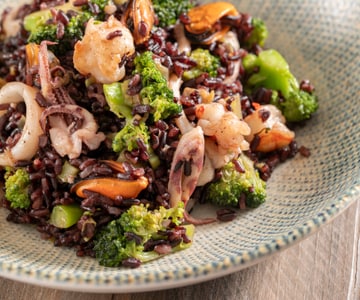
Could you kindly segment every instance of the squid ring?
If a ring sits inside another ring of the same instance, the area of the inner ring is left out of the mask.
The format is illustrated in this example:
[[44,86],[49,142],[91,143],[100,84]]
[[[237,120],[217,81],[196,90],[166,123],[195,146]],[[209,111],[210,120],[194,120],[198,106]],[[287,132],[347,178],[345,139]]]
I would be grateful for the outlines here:
[[19,82],[10,82],[3,86],[0,91],[0,104],[16,104],[22,102],[24,102],[26,106],[26,115],[25,122],[20,139],[17,142],[13,147],[5,149],[3,153],[0,153],[0,166],[13,166],[17,161],[24,160],[30,160],[37,152],[39,144],[39,136],[44,134],[39,122],[43,109],[38,104],[35,99],[38,90],[35,88]]

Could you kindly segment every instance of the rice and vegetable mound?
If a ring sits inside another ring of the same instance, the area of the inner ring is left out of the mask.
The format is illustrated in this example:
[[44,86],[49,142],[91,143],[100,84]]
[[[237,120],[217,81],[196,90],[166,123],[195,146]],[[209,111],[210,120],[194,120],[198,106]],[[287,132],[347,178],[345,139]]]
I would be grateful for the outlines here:
[[[143,263],[191,246],[197,226],[214,222],[232,221],[240,210],[256,208],[266,200],[266,183],[276,166],[300,153],[304,156],[310,155],[309,149],[297,145],[294,131],[298,124],[304,125],[317,109],[318,104],[313,85],[307,80],[297,81],[288,64],[279,52],[264,45],[269,31],[262,20],[239,11],[233,4],[226,2],[201,4],[186,0],[163,1],[79,0],[35,0],[29,4],[7,9],[2,13],[0,47],[0,170],[3,192],[0,205],[9,211],[7,220],[16,223],[34,224],[43,238],[51,240],[55,245],[75,248],[77,256],[93,256],[103,265],[111,267],[138,267]],[[219,209],[216,215],[201,219],[191,216],[192,206],[210,202]]]

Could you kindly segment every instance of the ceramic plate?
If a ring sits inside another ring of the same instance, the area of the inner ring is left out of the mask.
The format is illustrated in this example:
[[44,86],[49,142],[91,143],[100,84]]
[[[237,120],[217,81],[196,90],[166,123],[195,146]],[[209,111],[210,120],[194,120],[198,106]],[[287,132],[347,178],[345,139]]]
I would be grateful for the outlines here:
[[[360,84],[360,2],[351,0],[335,1],[243,0],[234,2],[241,11],[263,18],[267,25],[270,33],[266,46],[278,49],[290,64],[293,72],[299,78],[309,78],[315,86],[320,99],[320,109],[306,126],[297,131],[297,142],[311,149],[311,155],[308,159],[299,155],[276,170],[268,183],[268,201],[259,208],[245,212],[232,222],[202,226],[197,228],[193,246],[189,249],[144,265],[137,269],[109,268],[102,267],[92,258],[77,258],[73,250],[53,247],[49,241],[41,240],[36,228],[5,222],[7,212],[0,208],[0,276],[48,287],[96,292],[121,292],[144,291],[181,286],[207,280],[240,270],[274,254],[307,236],[342,212],[360,194],[360,94],[359,90]],[[1,1],[1,8],[11,2]]]

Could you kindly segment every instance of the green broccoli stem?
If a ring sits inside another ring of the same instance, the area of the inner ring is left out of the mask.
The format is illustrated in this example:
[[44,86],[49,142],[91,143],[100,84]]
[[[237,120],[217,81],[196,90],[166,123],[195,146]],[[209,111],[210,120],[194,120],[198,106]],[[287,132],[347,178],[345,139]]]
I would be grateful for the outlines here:
[[285,59],[281,55],[278,51],[271,49],[263,51],[257,56],[254,54],[249,54],[244,57],[243,61],[243,65],[246,71],[251,72],[258,67],[259,71],[251,76],[247,82],[247,85],[256,87],[261,86],[275,90],[280,91],[285,98],[289,96],[292,89],[296,89],[298,87],[298,83],[296,79],[290,72],[289,66]]
[[68,228],[72,226],[77,223],[77,222],[83,214],[83,211],[78,204],[71,204],[69,205],[58,205],[54,207],[51,213],[49,222],[56,227],[61,228]]
[[103,84],[103,89],[106,100],[109,106],[110,111],[111,111],[121,118],[125,118],[129,120],[132,119],[132,110],[131,103],[125,99],[128,98],[126,94],[126,83],[115,82],[110,84]]
[[80,171],[79,169],[73,166],[66,160],[65,160],[63,164],[61,173],[56,177],[62,182],[65,183],[70,183],[70,184],[74,183],[74,181],[77,175]]
[[[51,10],[49,9],[45,9],[43,10],[39,10],[25,16],[23,24],[24,24],[24,29],[27,31],[32,33],[37,31],[44,25],[45,25],[48,20],[52,18]],[[73,5],[72,2],[68,2],[64,4],[54,7],[54,9],[59,10],[63,10],[61,11],[66,12],[70,10],[77,11],[81,11],[81,8]]]
[[132,116],[132,107],[133,103],[132,97],[126,94],[128,84],[128,80],[124,82],[116,82],[109,84],[104,84],[103,87],[105,98],[109,106],[110,111],[116,114],[120,118],[126,118],[126,123],[123,129],[118,132],[113,139],[112,147],[115,152],[122,152],[124,149],[130,151],[138,148],[138,138],[145,144],[147,152],[149,156],[149,162],[152,168],[155,169],[160,165],[159,157],[155,154],[149,142],[149,138],[150,134],[144,120],[139,121]]

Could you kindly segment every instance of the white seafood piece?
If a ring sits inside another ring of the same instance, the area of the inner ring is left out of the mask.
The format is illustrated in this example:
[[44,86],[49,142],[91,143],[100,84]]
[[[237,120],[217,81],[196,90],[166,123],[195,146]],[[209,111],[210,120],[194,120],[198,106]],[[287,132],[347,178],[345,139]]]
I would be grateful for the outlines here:
[[19,82],[12,82],[4,85],[0,91],[0,104],[16,104],[22,102],[24,102],[26,106],[26,112],[25,123],[20,138],[12,148],[5,149],[3,153],[0,153],[0,166],[13,166],[17,161],[26,160],[30,160],[37,152],[39,144],[39,138],[43,133],[39,120],[43,110],[38,104],[35,99],[36,95],[39,91],[35,88]]
[[[224,43],[226,46],[231,48],[232,52],[238,51],[240,49],[240,45],[237,37],[235,33],[231,31],[228,31],[224,37]],[[228,84],[232,84],[238,77],[240,72],[241,60],[239,59],[233,62],[233,73],[229,76],[228,76],[224,79],[223,83]]]
[[[49,131],[51,141],[54,148],[58,153],[59,155],[63,156],[67,155],[71,159],[76,158],[81,154],[82,148],[82,143],[86,144],[90,150],[94,150],[98,148],[101,142],[106,138],[103,132],[97,132],[98,126],[92,114],[82,107],[76,105],[66,104],[61,107],[68,109],[69,113],[72,111],[82,115],[82,122],[81,127],[74,130],[73,127],[73,123],[67,124],[64,118],[56,115],[50,115],[48,116],[50,128]],[[55,105],[49,108],[55,110],[58,105]]]
[[227,163],[233,159],[238,156],[238,153],[229,151],[226,149],[221,147],[217,144],[215,140],[212,139],[207,137],[206,139],[205,137],[205,152],[214,170],[222,167]]
[[169,178],[168,188],[170,195],[170,206],[173,207],[177,205],[180,201],[187,203],[196,187],[198,179],[203,167],[204,159],[204,135],[202,129],[198,126],[189,131],[182,136],[175,152],[171,166]]
[[255,150],[262,152],[269,152],[284,147],[288,145],[293,141],[295,137],[295,133],[286,127],[285,123],[285,119],[281,112],[278,108],[273,105],[261,105],[251,114],[245,117],[244,121],[248,124],[251,129],[251,134],[246,137],[247,141],[251,142],[254,138],[256,134],[259,138],[259,142]]
[[180,89],[182,82],[183,82],[181,77],[179,77],[175,74],[174,73],[169,76],[168,88],[169,87],[173,92],[173,94],[175,98],[180,98],[181,94],[180,93]]
[[121,63],[125,58],[134,54],[135,50],[133,37],[129,29],[121,22],[111,15],[106,22],[97,22],[91,18],[88,22],[83,39],[75,44],[73,60],[75,68],[84,76],[91,75],[100,83],[111,83],[121,80],[125,75],[125,66],[121,65]]
[[183,111],[175,120],[175,122],[177,126],[180,130],[182,134],[184,134],[194,129],[194,125],[189,121]]
[[189,40],[187,38],[185,34],[184,26],[181,22],[177,22],[174,27],[174,34],[178,45],[178,49],[180,53],[184,53],[188,56],[191,52],[191,44]]
[[17,18],[18,13],[18,9],[16,8],[9,8],[9,12],[5,15],[2,24],[4,34],[5,32],[6,37],[10,37],[14,36],[20,31],[21,25],[21,19],[19,18]]
[[205,135],[214,138],[219,146],[222,149],[235,154],[240,154],[242,150],[248,150],[248,143],[246,142],[244,137],[250,134],[250,128],[244,121],[240,119],[231,111],[226,111],[225,107],[220,103],[213,102],[208,104],[200,104],[196,106],[195,113],[199,120],[198,124],[203,130]]
[[[206,151],[204,157],[204,162],[202,170],[200,174],[197,182],[197,186],[201,187],[210,182],[214,179],[215,173],[215,169],[213,165],[212,160]],[[206,145],[205,148],[206,150]]]

